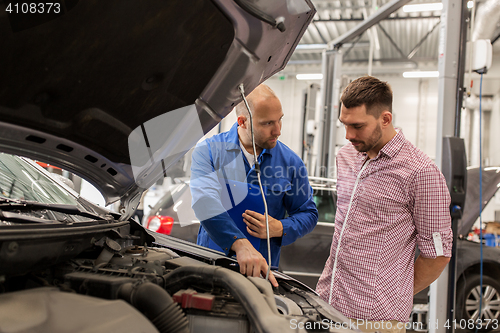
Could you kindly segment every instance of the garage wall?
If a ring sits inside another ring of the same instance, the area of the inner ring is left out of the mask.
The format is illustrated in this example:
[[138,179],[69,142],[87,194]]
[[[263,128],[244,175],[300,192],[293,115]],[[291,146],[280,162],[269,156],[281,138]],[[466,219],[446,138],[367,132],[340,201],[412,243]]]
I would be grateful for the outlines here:
[[[394,95],[393,110],[395,125],[403,130],[404,135],[431,157],[435,156],[437,113],[437,79],[408,79],[392,76],[387,77],[379,76],[381,80],[389,82],[393,90]],[[300,155],[302,147],[301,143],[304,91],[310,83],[322,83],[318,80],[312,81],[300,81],[290,77],[282,81],[272,77],[266,82],[276,93],[282,102],[285,115],[281,140]]]
[[[488,73],[483,76],[483,95],[490,96],[492,97],[493,101],[490,114],[489,133],[489,149],[488,154],[489,164],[492,166],[500,166],[500,131],[498,130],[500,127],[500,43],[494,43],[494,53],[492,62],[492,66],[489,70]],[[479,75],[476,75],[474,82],[474,91],[477,95],[479,92]]]
[[438,104],[438,82],[437,78],[425,79],[407,79],[400,77],[379,77],[380,80],[386,81],[390,84],[393,90],[393,105],[394,125],[402,129],[404,134],[407,139],[422,150],[433,159],[435,160]]
[[[422,150],[433,159],[435,159],[438,103],[438,78],[422,79],[405,79],[398,75],[389,75],[385,76],[379,75],[379,79],[389,82],[394,92],[393,112],[395,126],[401,128],[406,138]],[[265,82],[276,92],[282,103],[284,113],[282,134],[280,140],[300,155],[302,150],[302,127],[304,92],[308,85],[312,83],[322,84],[320,80],[306,81],[296,80],[294,76],[288,75],[285,80],[279,80],[277,76],[271,78]],[[496,143],[500,142],[500,131],[496,130],[500,124],[500,65],[495,65],[483,79],[483,94],[493,98],[493,106],[490,113],[489,126],[490,125],[488,150],[485,154],[489,165],[500,165],[500,150]],[[474,130],[469,127],[469,134],[464,130],[468,126],[464,126],[461,135],[468,140],[478,141],[477,135],[478,129]],[[222,131],[228,130],[236,120],[235,115],[231,113],[222,121]],[[479,160],[474,156],[478,154],[478,143],[472,143],[469,159],[472,163]],[[475,74],[473,92],[479,94],[479,76]],[[463,120],[473,127],[474,111],[470,115],[464,116]],[[216,129],[211,133],[217,133]],[[500,63],[500,59],[496,59]]]

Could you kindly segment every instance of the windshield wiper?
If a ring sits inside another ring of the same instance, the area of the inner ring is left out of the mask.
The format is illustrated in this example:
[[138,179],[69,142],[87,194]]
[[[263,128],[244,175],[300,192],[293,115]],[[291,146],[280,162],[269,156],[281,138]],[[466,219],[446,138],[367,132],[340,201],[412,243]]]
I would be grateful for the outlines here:
[[59,221],[49,220],[37,217],[27,216],[22,214],[10,212],[0,211],[0,220],[8,222],[19,223],[39,223],[48,224],[59,223]]
[[[64,204],[53,204],[41,203],[32,201],[16,200],[4,198],[0,198],[0,210],[4,211],[11,210],[39,210],[44,209],[67,214],[72,215],[76,215],[93,219],[104,220],[108,220],[104,217],[96,214],[81,210],[78,206],[74,205]],[[112,217],[108,215],[107,217]]]

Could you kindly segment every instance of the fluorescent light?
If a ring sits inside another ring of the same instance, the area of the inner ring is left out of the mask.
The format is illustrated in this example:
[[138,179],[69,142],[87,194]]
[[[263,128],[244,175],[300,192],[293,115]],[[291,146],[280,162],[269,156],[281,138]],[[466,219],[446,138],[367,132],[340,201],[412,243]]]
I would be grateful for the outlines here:
[[439,71],[413,71],[411,72],[404,72],[403,75],[404,78],[430,78],[439,77]]
[[320,49],[325,49],[327,48],[327,44],[299,44],[298,46],[297,44],[296,50],[303,50]]
[[474,1],[471,0],[467,2],[467,8],[471,9],[471,7],[472,9],[474,5]]
[[403,6],[403,11],[408,13],[409,12],[414,12],[431,11],[435,11],[442,10],[443,8],[443,4],[441,3],[421,3],[423,4],[419,4],[407,5]]
[[320,80],[323,78],[323,74],[297,74],[296,77],[297,80]]

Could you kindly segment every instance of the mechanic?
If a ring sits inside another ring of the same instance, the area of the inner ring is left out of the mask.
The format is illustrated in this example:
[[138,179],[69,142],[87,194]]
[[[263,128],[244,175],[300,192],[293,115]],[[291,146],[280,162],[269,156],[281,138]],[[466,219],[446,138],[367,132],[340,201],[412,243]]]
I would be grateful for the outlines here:
[[[246,230],[250,235],[261,239],[259,249],[255,249],[221,205],[221,178],[258,185],[254,159],[249,114],[243,101],[235,109],[237,121],[229,131],[214,136],[197,145],[192,157],[190,189],[192,194],[192,207],[201,223],[198,235],[197,244],[210,248],[210,238],[229,256],[235,254],[242,274],[259,277],[262,272],[265,277],[268,267],[266,259],[268,258],[266,235],[265,216],[250,209],[246,210],[241,217],[247,226]],[[261,177],[269,212],[269,229],[271,249],[271,266],[278,266],[281,246],[288,245],[313,230],[317,222],[318,214],[304,163],[292,150],[278,140],[281,130],[283,113],[280,101],[275,94],[267,85],[261,84],[253,92],[248,95],[247,100],[252,111],[256,153],[260,165]],[[279,286],[271,273],[270,280],[274,286]]]
[[[433,161],[405,138],[401,130],[392,126],[392,90],[388,84],[370,76],[365,76],[352,81],[345,89],[341,97],[342,106],[339,119],[345,127],[346,137],[350,142],[340,149],[336,157],[337,171],[337,208],[334,233],[329,257],[317,285],[316,290],[323,299],[353,321],[366,324],[359,327],[361,331],[405,332],[403,323],[407,322],[412,308],[413,295],[424,289],[438,277],[449,261],[452,245],[451,217],[449,212],[450,198],[444,177]],[[414,262],[416,243],[421,252]]]

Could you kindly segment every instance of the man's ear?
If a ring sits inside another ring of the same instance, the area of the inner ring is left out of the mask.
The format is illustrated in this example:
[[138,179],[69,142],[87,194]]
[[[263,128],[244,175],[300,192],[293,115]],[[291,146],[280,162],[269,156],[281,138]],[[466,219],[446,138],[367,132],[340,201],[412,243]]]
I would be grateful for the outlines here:
[[386,110],[387,111],[383,111],[380,116],[381,118],[382,123],[382,127],[384,127],[384,128],[388,126],[392,123],[392,117],[393,117],[392,113]]
[[243,115],[241,115],[237,117],[237,122],[239,126],[246,129],[245,120],[246,122],[246,117]]

